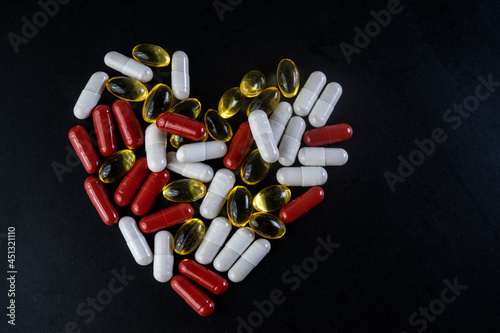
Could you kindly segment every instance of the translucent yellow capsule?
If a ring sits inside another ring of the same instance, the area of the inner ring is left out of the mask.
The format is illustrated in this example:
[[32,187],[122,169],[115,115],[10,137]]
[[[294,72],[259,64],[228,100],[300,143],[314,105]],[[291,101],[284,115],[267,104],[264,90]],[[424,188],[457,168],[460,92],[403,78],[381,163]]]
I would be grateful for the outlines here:
[[227,215],[230,221],[233,225],[237,227],[241,227],[245,226],[248,222],[253,211],[252,202],[252,196],[248,189],[244,186],[236,186],[230,191],[227,201]]
[[205,113],[205,117],[204,121],[206,129],[209,135],[216,140],[219,140],[225,142],[230,141],[233,135],[232,129],[228,121],[221,117],[218,112],[212,109],[210,109]]
[[106,84],[108,91],[115,96],[121,99],[134,102],[137,102],[145,100],[148,94],[148,90],[141,82],[136,79],[127,77],[114,77],[109,80]]
[[300,81],[299,73],[297,68],[295,64],[292,60],[288,59],[284,59],[280,61],[277,70],[277,80],[278,86],[281,92],[285,97],[290,98],[294,97],[297,93],[299,89]]
[[159,67],[164,67],[170,64],[170,57],[168,53],[164,49],[159,46],[152,44],[140,44],[135,46],[132,52],[133,58],[138,61],[148,66]]
[[266,188],[257,193],[253,200],[253,207],[257,210],[263,212],[270,212],[278,210],[282,208],[290,201],[291,197],[291,193],[290,189],[286,186],[282,185],[274,185]]
[[205,232],[205,226],[202,220],[194,218],[185,222],[179,229],[176,234],[174,238],[174,251],[179,254],[184,255],[190,253],[198,247],[202,240],[204,236]]
[[269,172],[272,164],[265,161],[261,157],[258,149],[256,149],[250,153],[245,160],[241,168],[240,173],[242,179],[246,184],[251,185],[257,184],[259,182],[264,179]]
[[181,114],[193,119],[197,118],[199,114],[201,111],[201,104],[199,100],[195,98],[187,98],[174,105],[169,111],[170,112]]
[[122,177],[132,168],[136,161],[136,157],[133,151],[129,149],[125,149],[116,152],[111,155],[101,166],[99,170],[99,179],[104,183],[110,183],[114,182]]
[[163,188],[163,195],[167,200],[175,202],[193,202],[198,200],[204,197],[206,193],[206,186],[198,180],[190,179],[182,179],[175,181],[168,184]]
[[252,230],[256,233],[263,237],[271,239],[275,239],[280,238],[285,234],[286,228],[283,222],[277,217],[273,215],[268,213],[259,212],[251,215],[249,224]]
[[240,90],[243,95],[247,97],[254,97],[260,94],[265,87],[266,83],[265,75],[260,71],[256,70],[252,70],[245,75],[242,80],[240,84]]
[[187,138],[172,134],[170,137],[170,142],[171,146],[177,149],[181,147],[183,145],[188,143],[201,142],[206,142],[208,137],[208,135],[206,131],[202,139],[198,141],[195,141]]
[[275,87],[269,87],[264,90],[256,97],[252,100],[248,107],[247,112],[247,116],[253,111],[257,110],[261,110],[265,112],[268,116],[272,113],[279,103],[280,99],[280,94],[279,90]]
[[246,98],[241,92],[239,87],[235,87],[226,91],[221,98],[219,102],[218,107],[219,115],[223,118],[229,118],[235,115],[241,108]]
[[142,114],[145,121],[150,123],[154,123],[159,115],[169,110],[173,103],[173,94],[171,89],[167,85],[160,83],[155,86],[149,93],[144,103],[143,108]]

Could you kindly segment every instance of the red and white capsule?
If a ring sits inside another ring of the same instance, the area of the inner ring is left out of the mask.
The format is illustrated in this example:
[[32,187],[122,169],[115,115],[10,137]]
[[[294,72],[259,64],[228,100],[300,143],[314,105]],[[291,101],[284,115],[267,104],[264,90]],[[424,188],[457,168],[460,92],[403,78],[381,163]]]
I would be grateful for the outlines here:
[[120,230],[123,236],[126,241],[127,245],[133,256],[135,260],[139,265],[144,266],[149,265],[153,260],[153,254],[145,238],[138,228],[136,221],[131,216],[126,216],[121,218],[118,224]]
[[350,125],[343,123],[337,124],[314,129],[306,131],[303,137],[304,142],[307,146],[314,147],[326,145],[340,142],[348,140],[352,137],[353,131]]
[[98,143],[99,151],[103,156],[108,157],[114,153],[117,149],[117,144],[114,126],[113,118],[109,106],[103,104],[95,107],[93,111],[93,121]]
[[231,170],[235,170],[239,169],[242,165],[254,141],[250,127],[248,121],[241,123],[238,129],[232,140],[231,144],[227,153],[224,158],[223,162],[225,167]]
[[147,163],[146,158],[142,157],[137,161],[129,172],[125,176],[120,183],[114,194],[114,199],[116,204],[123,207],[127,206],[131,203],[135,196],[137,192],[146,178],[150,173]]
[[99,156],[96,151],[88,134],[83,126],[77,125],[69,130],[68,137],[75,151],[86,171],[90,174],[96,173],[99,169],[101,162]]
[[173,274],[174,263],[173,246],[173,237],[171,233],[165,230],[155,233],[154,244],[153,271],[153,274],[156,280],[163,283],[168,282],[172,278]]
[[310,147],[304,147],[299,150],[298,154],[298,158],[301,164],[305,166],[341,166],[347,163],[348,159],[348,153],[344,149],[338,148],[311,147]]
[[140,229],[145,233],[152,233],[168,227],[170,227],[184,222],[194,217],[194,209],[190,204],[186,203],[180,203],[173,206],[164,209],[160,211],[144,217],[140,220],[139,225]]
[[269,252],[271,248],[270,242],[267,240],[262,238],[253,242],[251,246],[244,252],[238,260],[231,268],[228,273],[228,277],[231,281],[236,283],[241,281],[245,279],[248,275],[260,262]]
[[106,224],[112,226],[118,223],[119,216],[116,210],[111,202],[102,182],[98,178],[94,176],[90,176],[85,180],[84,185],[85,189],[92,203],[96,209],[102,220]]
[[129,102],[124,100],[117,100],[112,107],[113,113],[117,122],[119,130],[121,134],[123,140],[126,146],[131,149],[135,149],[141,147],[144,143],[144,134],[140,124]]
[[167,164],[166,151],[167,142],[165,133],[157,128],[155,124],[151,124],[146,128],[145,135],[145,148],[148,167],[152,172],[159,172],[165,169]]
[[201,140],[205,134],[206,130],[204,124],[201,122],[190,118],[184,115],[179,114],[170,112],[165,112],[158,117],[156,121],[156,126],[161,130],[168,133],[178,135],[192,140],[197,141]]
[[228,288],[228,284],[227,280],[222,277],[218,274],[212,271],[200,264],[190,259],[183,259],[179,264],[179,269],[180,273],[190,278],[197,283],[206,289],[217,295],[223,294]]
[[285,223],[291,223],[298,219],[304,215],[313,208],[323,201],[324,197],[324,192],[322,188],[318,186],[314,186],[307,191],[303,194],[292,201],[280,210],[279,214],[279,218]]
[[171,285],[175,292],[181,296],[191,308],[196,311],[199,315],[203,316],[207,316],[213,313],[215,309],[215,305],[213,301],[204,293],[185,277],[181,275],[175,275],[171,280]]
[[142,216],[148,213],[162,189],[166,184],[171,176],[167,170],[164,170],[160,172],[152,172],[148,177],[133,201],[131,208],[133,213],[138,216]]
[[316,102],[308,117],[309,122],[312,126],[317,127],[321,127],[325,125],[333,111],[336,105],[342,94],[342,88],[339,83],[334,82],[330,82],[325,88]]

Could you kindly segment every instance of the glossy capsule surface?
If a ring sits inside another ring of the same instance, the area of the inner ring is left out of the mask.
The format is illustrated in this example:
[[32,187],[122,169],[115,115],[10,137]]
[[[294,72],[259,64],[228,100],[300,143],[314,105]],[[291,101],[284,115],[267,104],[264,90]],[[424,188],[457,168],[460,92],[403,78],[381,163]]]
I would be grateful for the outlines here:
[[168,111],[172,107],[173,101],[173,94],[171,90],[167,85],[160,83],[155,86],[148,94],[146,99],[143,105],[142,114],[144,120],[149,123],[154,123],[160,114]]
[[310,147],[304,147],[299,150],[298,157],[299,160],[302,165],[311,166],[341,166],[347,163],[348,159],[348,153],[344,149],[338,148],[311,147]]
[[87,118],[91,115],[93,108],[97,105],[108,80],[109,80],[109,76],[103,72],[97,72],[92,75],[84,88],[80,94],[78,99],[75,105],[73,110],[75,117],[82,120]]
[[326,83],[327,79],[324,73],[319,71],[315,71],[310,75],[302,89],[301,89],[294,102],[293,107],[295,114],[303,117],[308,115],[313,107]]
[[275,87],[270,87],[265,89],[256,97],[251,101],[248,107],[247,112],[247,117],[252,112],[256,110],[262,110],[269,116],[275,109],[279,103],[280,99],[280,94],[279,90]]
[[245,160],[241,168],[240,173],[241,178],[246,184],[250,185],[254,185],[258,183],[264,179],[270,171],[272,164],[267,162],[263,160],[260,154],[258,149],[256,149],[250,153]]
[[77,125],[70,129],[68,136],[73,148],[75,151],[85,169],[89,174],[93,174],[98,171],[101,164],[99,156],[97,153],[87,132],[83,126]]
[[238,229],[228,241],[220,252],[213,261],[213,265],[216,270],[220,272],[224,272],[230,269],[231,267],[245,250],[248,248],[253,241],[255,237],[254,231],[250,228],[246,227],[238,228]]
[[248,222],[253,211],[252,200],[252,195],[248,189],[244,186],[235,186],[229,194],[227,201],[227,215],[231,224],[237,227],[241,227],[245,226]]
[[190,204],[186,203],[180,203],[173,206],[164,209],[158,212],[149,215],[144,217],[140,220],[139,225],[140,229],[145,233],[152,233],[184,222],[194,217],[194,208]]
[[189,259],[183,259],[179,264],[179,272],[184,275],[188,277],[206,289],[215,294],[218,295],[222,294],[227,291],[229,285],[228,284],[227,280],[222,277],[218,274],[212,271],[193,260]]
[[133,59],[126,56],[115,51],[111,51],[106,54],[104,60],[105,64],[109,67],[114,69],[118,71],[124,75],[134,78],[142,82],[149,82],[153,78],[153,74],[151,69],[145,65]]
[[264,111],[260,110],[255,110],[257,111],[252,112],[248,118],[249,124],[251,129],[252,135],[259,150],[262,159],[269,163],[273,163],[277,161],[279,157],[279,151],[276,143],[274,140],[274,135],[271,128],[268,117]]
[[332,82],[327,85],[314,105],[308,117],[308,120],[311,125],[315,127],[320,127],[325,126],[336,105],[340,98],[342,94],[342,87],[337,82]]
[[252,214],[249,224],[253,231],[263,237],[270,239],[277,239],[282,237],[286,233],[286,228],[283,222],[277,217],[271,214],[262,212],[259,212]]
[[231,281],[235,283],[240,282],[245,279],[248,275],[260,262],[269,252],[271,248],[271,245],[269,241],[265,239],[258,239],[253,242],[250,246],[241,256],[238,260],[231,268],[228,273],[228,277]]
[[149,265],[153,260],[153,254],[145,238],[138,228],[136,221],[132,217],[128,216],[123,216],[119,221],[118,225],[121,232],[123,236],[126,241],[127,245],[133,256],[135,260],[139,265],[144,266]]
[[225,167],[231,170],[235,170],[239,169],[242,165],[254,141],[248,121],[241,123],[232,141],[227,153],[224,158],[223,161]]
[[185,52],[181,51],[176,51],[172,56],[172,62],[171,81],[173,93],[177,99],[182,100],[188,98],[190,93],[190,86],[189,65],[189,61],[188,57]]
[[218,217],[213,219],[208,228],[202,241],[197,250],[195,254],[195,258],[198,263],[205,265],[210,264],[213,260],[217,254],[224,243],[229,234],[231,230],[231,225],[227,218],[222,217]]
[[206,186],[201,182],[197,180],[193,179],[182,179],[175,181],[168,184],[163,188],[163,196],[168,200],[174,202],[193,202],[199,200],[205,196],[206,192]]
[[152,172],[148,177],[142,186],[131,205],[131,209],[134,214],[138,216],[142,216],[148,213],[162,189],[166,184],[170,178],[170,174],[167,170],[163,170],[159,172]]
[[101,166],[99,170],[99,179],[104,183],[111,183],[116,181],[121,178],[128,173],[135,163],[136,159],[135,155],[133,151],[128,149],[124,149],[126,150],[121,150],[111,155]]
[[272,185],[258,192],[253,199],[253,206],[257,211],[264,212],[270,212],[281,209],[283,207],[290,201],[291,197],[291,192],[289,188],[283,185]]
[[195,250],[199,245],[203,239],[205,232],[205,226],[202,220],[194,218],[185,222],[179,229],[176,234],[174,238],[174,251],[179,254],[183,255],[188,254]]
[[274,139],[276,144],[279,144],[286,127],[289,121],[292,116],[293,112],[291,105],[287,102],[280,102],[273,113],[269,119],[269,121],[273,134]]
[[117,151],[117,145],[113,119],[109,106],[105,105],[98,105],[92,112],[94,128],[96,133],[98,143],[99,151],[103,156],[108,157],[112,154]]
[[110,93],[119,98],[125,100],[133,102],[139,102],[145,100],[147,97],[148,91],[146,87],[139,81],[133,78],[125,77],[115,77],[106,82],[106,87]]
[[213,139],[218,140],[225,142],[230,141],[233,135],[231,126],[227,120],[220,116],[218,112],[210,108],[205,114],[204,121],[206,129],[208,133]]
[[181,175],[187,178],[195,179],[200,181],[204,183],[210,182],[214,176],[214,172],[212,168],[208,165],[200,162],[188,163],[183,163],[178,161],[176,157],[176,152],[168,152],[167,155],[167,168],[171,171]]
[[203,316],[208,316],[214,312],[215,306],[214,302],[204,293],[185,277],[181,275],[175,275],[171,280],[171,285],[174,291],[182,297],[188,305],[200,315]]
[[308,146],[314,147],[326,145],[340,142],[348,140],[352,137],[353,131],[350,125],[343,123],[318,128],[306,131],[303,137],[304,143]]
[[176,135],[171,135],[169,140],[171,146],[177,149],[186,144],[198,142],[206,142],[208,137],[208,133],[207,135],[206,131],[202,139],[198,141],[196,141],[183,137]]
[[254,97],[260,94],[266,86],[266,79],[264,74],[260,71],[257,70],[253,70],[245,74],[240,84],[240,90],[243,95],[250,98]]
[[199,121],[195,120],[183,115],[169,112],[167,112],[162,114],[157,118],[156,125],[159,129],[165,132],[181,136],[197,141],[202,139],[205,134],[205,128],[204,124]]
[[324,192],[322,188],[318,186],[314,186],[307,191],[303,194],[292,201],[280,210],[279,217],[284,223],[291,223],[298,219],[304,215],[313,208],[323,201],[324,197]]
[[144,181],[150,173],[147,163],[146,159],[147,158],[143,157],[136,161],[134,165],[131,169],[125,176],[120,183],[114,194],[114,199],[117,205],[124,207],[129,205],[132,201]]
[[196,119],[200,113],[202,109],[202,108],[201,104],[199,100],[195,98],[188,98],[179,102],[169,109],[169,112],[180,114],[188,117],[192,119]]
[[239,87],[233,87],[225,92],[222,96],[219,102],[218,107],[218,111],[219,115],[223,118],[229,118],[233,116],[240,110],[246,99],[245,95],[241,92]]
[[129,102],[122,100],[117,100],[112,106],[113,113],[117,122],[119,130],[121,134],[123,140],[126,146],[131,149],[136,149],[140,147],[144,144],[144,133],[140,124]]
[[298,93],[300,83],[300,79],[299,72],[294,62],[290,59],[284,59],[280,61],[277,70],[277,80],[278,86],[281,92],[285,97],[290,98],[294,97]]
[[159,172],[165,169],[167,162],[166,155],[166,151],[167,141],[165,133],[157,128],[155,124],[151,124],[146,128],[145,135],[145,149],[148,167],[152,172]]
[[90,176],[85,179],[84,186],[88,196],[99,215],[104,223],[111,226],[117,224],[119,219],[119,215],[111,202],[104,186],[96,176]]
[[325,184],[328,178],[328,173],[324,168],[320,167],[283,167],[278,170],[276,174],[277,179],[280,184],[290,186],[302,186],[302,187],[322,185]]
[[153,275],[157,281],[163,283],[168,282],[172,278],[173,274],[174,265],[173,244],[173,237],[171,233],[165,230],[163,230],[156,233],[154,239],[154,245],[153,268]]
[[157,45],[144,43],[146,44],[140,44],[135,46],[132,51],[133,58],[137,61],[145,65],[155,67],[164,67],[169,65],[170,61],[170,57],[168,53],[164,49]]
[[180,162],[185,163],[199,162],[218,158],[223,157],[227,151],[227,147],[225,143],[221,141],[210,141],[208,142],[197,142],[184,145],[178,149],[176,153],[176,157]]
[[302,117],[297,116],[293,116],[290,120],[287,125],[285,132],[282,137],[279,146],[279,163],[284,166],[290,166],[294,164],[296,159],[297,154],[300,147],[303,135],[306,128],[306,124]]
[[201,204],[199,209],[200,213],[204,218],[209,219],[213,219],[218,216],[227,198],[229,193],[233,187],[236,179],[234,173],[228,169],[222,168],[217,171],[213,178],[206,195]]

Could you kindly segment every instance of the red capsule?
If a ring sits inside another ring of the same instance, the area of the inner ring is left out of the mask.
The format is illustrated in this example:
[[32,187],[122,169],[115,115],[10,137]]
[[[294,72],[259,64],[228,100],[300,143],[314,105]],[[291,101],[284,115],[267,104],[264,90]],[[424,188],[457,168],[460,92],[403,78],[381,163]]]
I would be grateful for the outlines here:
[[284,207],[280,210],[279,217],[284,223],[290,223],[296,220],[306,214],[310,210],[320,203],[324,198],[324,192],[322,188],[318,186],[314,186],[306,192],[289,203]]
[[213,301],[204,293],[185,277],[181,275],[175,275],[171,280],[171,285],[175,292],[181,296],[186,302],[189,305],[201,316],[208,316],[213,313],[215,309],[215,305]]
[[184,275],[190,278],[203,287],[208,290],[215,294],[219,295],[227,291],[228,287],[228,281],[222,277],[218,274],[212,271],[200,264],[190,259],[183,259],[179,264],[179,271]]
[[166,170],[159,172],[152,172],[146,180],[142,186],[139,192],[135,198],[132,204],[131,208],[134,214],[138,216],[142,216],[148,213],[159,194],[170,178],[170,173]]
[[161,130],[165,132],[181,136],[190,139],[197,141],[202,139],[205,133],[205,128],[203,123],[199,121],[195,120],[183,115],[170,112],[165,112],[158,117],[156,121],[156,126]]
[[113,112],[117,122],[121,135],[126,146],[130,149],[135,149],[141,147],[144,143],[144,134],[140,124],[129,102],[122,100],[118,100],[112,105]]
[[84,183],[85,189],[92,203],[96,209],[104,223],[108,225],[112,226],[118,223],[119,216],[116,210],[112,204],[106,191],[103,185],[97,177],[93,176],[88,176]]
[[248,152],[252,146],[254,140],[250,128],[248,121],[241,123],[234,137],[227,153],[223,161],[223,162],[227,169],[235,170],[239,169],[242,165]]
[[89,136],[83,126],[77,125],[69,130],[68,137],[74,149],[85,169],[89,174],[94,174],[99,170],[100,164],[100,159],[95,149]]
[[348,140],[352,137],[353,133],[351,126],[342,122],[341,124],[332,125],[314,129],[305,132],[303,138],[305,145],[313,147],[326,145],[344,141]]
[[162,210],[160,211],[142,218],[139,223],[140,229],[145,233],[152,233],[168,227],[176,225],[186,221],[194,217],[194,209],[190,204],[186,203],[180,203]]
[[117,145],[113,119],[109,106],[103,104],[98,106],[94,108],[93,113],[93,121],[98,143],[100,153],[104,156],[108,157],[114,153],[117,149]]
[[137,161],[129,172],[128,172],[119,185],[114,194],[114,200],[118,205],[123,207],[129,205],[132,201],[135,195],[148,175],[151,173],[147,165],[147,161],[144,156]]

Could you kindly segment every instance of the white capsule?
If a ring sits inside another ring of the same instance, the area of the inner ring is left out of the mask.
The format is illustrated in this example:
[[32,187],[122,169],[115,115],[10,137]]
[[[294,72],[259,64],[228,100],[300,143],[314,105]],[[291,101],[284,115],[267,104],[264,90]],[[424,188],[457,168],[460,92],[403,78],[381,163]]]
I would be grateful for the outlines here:
[[342,94],[342,88],[339,84],[335,82],[330,82],[326,87],[319,98],[316,102],[308,118],[310,124],[315,127],[324,127],[335,107]]
[[135,60],[126,56],[115,51],[111,51],[106,54],[104,60],[105,64],[109,67],[116,70],[124,75],[134,78],[142,82],[149,82],[153,77],[153,73],[151,69],[146,65],[142,64]]
[[286,166],[290,166],[294,164],[302,139],[304,133],[306,128],[306,123],[302,118],[298,116],[293,116],[290,120],[287,126],[284,134],[281,140],[279,147],[279,161],[281,165]]
[[277,161],[279,157],[279,153],[269,121],[267,115],[264,111],[260,110],[255,110],[250,113],[248,120],[253,137],[258,148],[261,156],[263,160],[269,163],[273,163]]
[[230,223],[227,218],[221,217],[216,217],[211,223],[205,234],[205,235],[195,254],[195,258],[198,263],[205,265],[210,264],[213,260],[221,248],[230,232],[232,227]]
[[153,260],[153,255],[151,250],[145,238],[139,229],[136,222],[133,218],[128,216],[123,216],[119,221],[118,225],[121,232],[124,237],[129,248],[134,258],[139,265],[145,266],[150,264]]
[[298,158],[301,164],[305,166],[341,166],[347,163],[348,159],[348,154],[344,149],[338,148],[311,147],[310,147],[304,147],[299,150],[298,154]]
[[285,128],[293,113],[291,105],[287,102],[280,102],[274,111],[269,119],[269,121],[273,134],[274,139],[276,144],[278,144],[285,130]]
[[165,169],[166,165],[167,165],[166,150],[167,143],[165,133],[157,128],[155,124],[151,124],[146,128],[145,135],[145,149],[147,161],[148,168],[153,172],[159,172]]
[[310,113],[313,106],[317,100],[321,91],[324,87],[326,83],[326,78],[325,74],[319,71],[315,71],[310,75],[302,89],[300,91],[293,105],[293,108],[296,115],[301,116],[306,116]]
[[164,283],[168,281],[172,278],[173,274],[174,263],[173,246],[173,237],[171,233],[165,230],[157,232],[154,238],[154,249],[153,274],[156,280],[160,282]]
[[229,240],[221,251],[213,261],[213,265],[216,270],[220,272],[224,272],[230,269],[240,256],[245,251],[255,238],[255,234],[253,230],[248,227],[243,227],[238,229],[235,233]]
[[215,174],[209,187],[206,195],[201,204],[199,209],[200,213],[204,218],[209,219],[213,219],[218,216],[226,200],[229,193],[233,187],[236,179],[234,173],[228,169],[223,168],[218,170]]
[[182,100],[188,98],[190,94],[190,85],[189,66],[189,62],[188,57],[185,52],[181,51],[176,51],[172,56],[172,65],[171,80],[172,90],[174,95],[177,99]]
[[231,281],[236,283],[240,282],[246,278],[248,274],[252,271],[269,252],[271,248],[271,243],[267,240],[262,238],[253,242],[251,246],[244,252],[238,260],[231,268],[228,273],[228,277]]
[[194,179],[198,180],[204,183],[210,182],[214,178],[214,173],[213,169],[209,165],[202,163],[198,162],[194,163],[183,163],[177,160],[176,156],[176,152],[168,152],[167,155],[167,169],[173,172],[181,175],[187,178]]
[[227,152],[227,147],[225,143],[217,140],[218,141],[198,142],[183,145],[177,150],[176,157],[179,162],[186,163],[197,162],[219,158],[224,156]]
[[320,167],[283,167],[278,170],[276,174],[277,180],[281,185],[292,186],[300,186],[305,187],[321,185],[325,184],[328,178],[327,172],[324,168]]
[[97,105],[108,80],[109,80],[109,76],[103,72],[96,72],[91,76],[84,89],[81,93],[74,107],[74,113],[75,117],[82,120],[88,118],[91,114],[93,109]]

